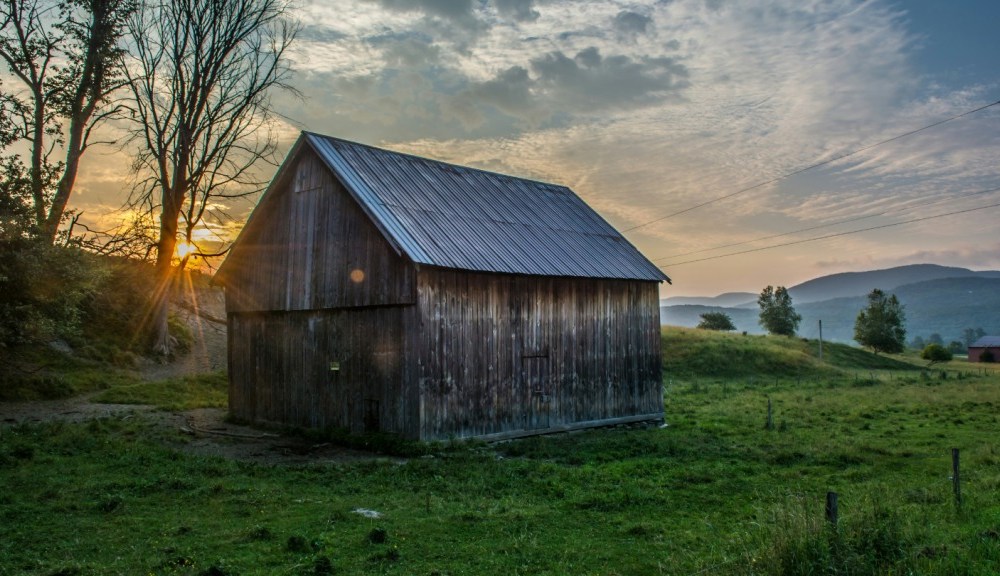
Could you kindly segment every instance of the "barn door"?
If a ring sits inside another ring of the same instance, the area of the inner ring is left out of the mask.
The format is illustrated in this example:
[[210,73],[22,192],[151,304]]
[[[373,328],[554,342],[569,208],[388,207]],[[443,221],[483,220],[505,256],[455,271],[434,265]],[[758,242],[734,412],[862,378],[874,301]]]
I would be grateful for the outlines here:
[[527,430],[548,428],[550,407],[548,368],[548,357],[526,357],[522,357],[522,365],[525,387],[525,397],[527,401]]

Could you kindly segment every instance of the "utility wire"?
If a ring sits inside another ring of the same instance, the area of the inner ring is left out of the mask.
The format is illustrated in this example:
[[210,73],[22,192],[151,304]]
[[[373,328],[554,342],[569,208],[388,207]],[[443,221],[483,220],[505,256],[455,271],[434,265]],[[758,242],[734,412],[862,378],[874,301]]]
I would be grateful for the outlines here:
[[655,262],[717,250],[739,246],[756,242],[824,228],[882,216],[886,214],[886,212],[879,213],[846,219],[833,222],[800,229],[792,231],[760,237],[754,239],[706,248],[688,252],[655,258],[652,260]]
[[961,118],[1000,104],[1000,100],[993,102],[965,112],[890,138],[834,157],[805,167],[725,195],[714,198],[681,210],[623,230],[622,232],[626,233],[697,209],[788,178],[825,165],[844,159],[874,148],[921,132]]
[[658,268],[673,267],[745,254],[821,240],[903,225],[918,222],[976,211],[1000,206],[1000,202],[988,205],[918,218],[855,230],[831,234],[746,250],[720,255],[691,260],[665,265],[659,265]]
[[[893,209],[891,208],[878,213],[845,219],[786,232],[765,236],[752,239],[693,251],[654,258],[654,262],[665,260],[749,244],[756,242],[782,237],[829,227],[887,215],[896,212],[906,212],[912,210],[914,206],[906,206]],[[973,196],[986,194],[1000,191],[1000,187],[965,194],[952,198],[943,198],[924,204],[923,208],[944,202],[957,200]]]

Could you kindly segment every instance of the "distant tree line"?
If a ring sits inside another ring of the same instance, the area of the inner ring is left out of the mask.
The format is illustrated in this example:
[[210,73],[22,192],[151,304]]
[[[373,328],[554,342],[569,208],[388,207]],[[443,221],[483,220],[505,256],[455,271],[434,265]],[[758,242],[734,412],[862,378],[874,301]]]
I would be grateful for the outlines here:
[[[907,347],[921,351],[922,357],[932,363],[948,361],[956,354],[965,354],[969,346],[987,334],[982,328],[968,328],[963,331],[962,341],[952,341],[946,345],[940,334],[934,332],[926,339],[918,335],[908,343],[906,339],[906,316],[904,306],[894,294],[890,294],[874,288],[867,296],[866,306],[858,312],[854,326],[854,341],[876,354],[882,353],[895,354],[903,352]],[[792,303],[792,298],[785,287],[769,285],[762,290],[758,297],[760,325],[772,335],[794,336],[801,320]],[[729,316],[721,312],[702,313],[698,328],[727,331],[736,329]]]
[[920,336],[915,337],[907,344],[911,349],[922,350],[932,344],[940,346],[948,350],[953,354],[966,354],[969,347],[982,337],[987,335],[986,331],[981,327],[963,329],[962,340],[953,340],[946,344],[940,333],[932,333],[926,339]]

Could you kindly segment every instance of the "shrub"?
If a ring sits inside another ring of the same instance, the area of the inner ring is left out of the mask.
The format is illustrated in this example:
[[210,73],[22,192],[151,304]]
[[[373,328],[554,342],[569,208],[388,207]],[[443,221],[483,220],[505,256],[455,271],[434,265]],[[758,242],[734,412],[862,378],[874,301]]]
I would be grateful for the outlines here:
[[949,350],[940,344],[930,344],[925,347],[921,354],[922,359],[928,360],[928,367],[936,363],[952,361],[953,355]]
[[94,257],[74,248],[54,247],[30,238],[18,237],[0,239],[0,347],[49,341],[58,338],[71,338],[79,334],[82,322],[81,310],[83,303],[95,293],[106,271]]
[[732,331],[736,329],[730,317],[726,314],[722,312],[708,312],[700,315],[701,320],[696,328],[702,329],[722,331]]

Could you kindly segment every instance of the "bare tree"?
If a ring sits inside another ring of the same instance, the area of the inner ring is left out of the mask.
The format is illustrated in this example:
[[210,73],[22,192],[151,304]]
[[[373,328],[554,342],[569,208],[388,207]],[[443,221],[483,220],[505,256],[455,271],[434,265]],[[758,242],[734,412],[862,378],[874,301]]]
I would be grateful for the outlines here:
[[[133,0],[65,0],[55,3],[38,0],[3,0],[0,6],[0,58],[6,65],[17,89],[2,94],[6,105],[2,111],[16,124],[18,139],[28,142],[27,180],[33,205],[34,222],[41,237],[50,243],[54,241],[75,184],[81,158],[91,141],[93,130],[106,119],[117,114],[123,109],[111,102],[110,94],[122,86],[118,65],[120,53],[118,45],[123,33],[126,19],[134,8]],[[59,160],[54,160],[57,150],[63,151]]]
[[117,224],[109,229],[99,229],[80,222],[81,212],[74,213],[66,230],[71,243],[78,246],[91,253],[106,256],[118,257],[130,260],[152,263],[155,251],[157,228],[154,221],[146,214],[127,211]]
[[167,326],[174,253],[181,232],[190,243],[194,228],[224,199],[256,193],[266,184],[258,166],[262,163],[276,164],[271,93],[276,89],[293,90],[285,83],[290,72],[286,53],[299,28],[286,17],[287,0],[153,0],[140,6],[129,24],[130,44],[127,68],[135,112],[133,140],[137,145],[134,165],[138,179],[130,202],[159,215],[156,269],[158,290],[152,295],[149,317],[153,351],[167,354],[171,347]]

